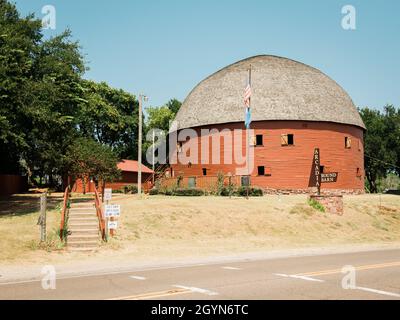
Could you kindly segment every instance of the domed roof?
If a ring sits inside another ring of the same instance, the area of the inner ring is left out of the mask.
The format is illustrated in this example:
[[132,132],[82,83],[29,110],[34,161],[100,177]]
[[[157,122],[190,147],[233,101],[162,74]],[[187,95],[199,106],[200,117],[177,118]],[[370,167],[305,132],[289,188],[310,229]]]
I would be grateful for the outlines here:
[[245,59],[228,66],[213,74],[201,82],[193,89],[185,100],[175,119],[175,124],[171,127],[171,131],[187,128],[208,125],[236,122],[244,122],[245,109],[243,100],[244,92],[248,79],[248,70],[251,64],[252,70],[252,97],[251,101],[252,115],[252,121],[271,120],[289,120],[324,121],[354,125],[365,129],[365,126],[356,108],[348,94],[334,81],[322,72],[305,64],[281,57],[266,55],[261,55]]

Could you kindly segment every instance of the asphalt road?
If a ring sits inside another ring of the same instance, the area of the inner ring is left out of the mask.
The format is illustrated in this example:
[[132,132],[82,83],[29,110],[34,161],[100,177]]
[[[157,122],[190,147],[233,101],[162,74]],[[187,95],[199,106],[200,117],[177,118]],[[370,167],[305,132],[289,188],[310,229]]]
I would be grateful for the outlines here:
[[[25,299],[31,300],[42,299],[114,299],[119,300],[162,299],[216,299],[220,300],[241,299],[393,299],[400,300],[400,249],[398,250],[386,250],[341,254],[322,255],[272,259],[256,261],[244,261],[219,264],[210,264],[148,269],[130,272],[75,276],[67,278],[56,278],[55,289],[44,289],[42,284],[52,285],[50,281],[28,281],[0,284],[0,300]],[[356,268],[347,267],[346,273],[341,273],[346,265]]]

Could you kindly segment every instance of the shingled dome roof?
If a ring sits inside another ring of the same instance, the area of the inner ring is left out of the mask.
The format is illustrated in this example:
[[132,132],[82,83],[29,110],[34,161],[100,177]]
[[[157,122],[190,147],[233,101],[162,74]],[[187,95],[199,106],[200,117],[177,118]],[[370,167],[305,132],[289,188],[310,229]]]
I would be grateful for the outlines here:
[[248,70],[251,64],[252,70],[252,121],[271,120],[289,120],[324,121],[354,125],[365,129],[365,126],[356,108],[348,94],[334,81],[322,72],[305,64],[281,57],[266,55],[262,55],[249,58],[232,64],[213,74],[198,84],[187,97],[176,117],[176,122],[171,131],[187,128],[208,125],[236,122],[244,122],[244,114],[245,110],[243,100],[244,90],[247,84]]

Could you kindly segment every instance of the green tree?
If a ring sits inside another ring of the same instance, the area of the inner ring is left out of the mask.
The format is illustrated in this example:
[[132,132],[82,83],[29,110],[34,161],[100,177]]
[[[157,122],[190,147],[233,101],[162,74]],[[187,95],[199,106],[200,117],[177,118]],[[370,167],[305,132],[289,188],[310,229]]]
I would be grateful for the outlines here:
[[378,192],[378,180],[386,177],[388,173],[396,170],[396,163],[398,163],[398,157],[399,137],[395,132],[399,132],[398,126],[399,124],[394,115],[395,114],[394,109],[390,106],[386,106],[382,112],[368,108],[364,108],[359,111],[367,129],[365,135],[364,143],[365,161],[365,170],[368,190],[374,193]]
[[100,143],[110,146],[120,158],[125,158],[130,159],[135,157],[137,148],[138,114],[138,102],[134,96],[122,90],[112,88],[105,83],[97,83],[85,80],[83,81],[84,91],[84,100],[80,107],[78,121],[80,134],[94,139]]
[[146,130],[147,132],[152,129],[160,129],[167,133],[168,133],[171,122],[173,121],[182,104],[181,102],[176,99],[171,99],[164,105],[160,107],[150,107],[146,110],[148,115],[146,125]]
[[5,0],[0,0],[0,153],[2,156],[0,160],[1,170],[5,172],[16,173],[19,171],[20,150],[28,146],[25,140],[25,133],[21,124],[23,119],[25,104],[23,98],[27,89],[29,80],[32,73],[32,66],[37,55],[38,51],[37,46],[42,36],[40,32],[40,22],[32,19],[32,15],[25,18],[21,18],[14,4],[12,4]]
[[68,30],[58,36],[44,41],[41,31],[41,21],[30,15],[25,18],[21,18],[14,5],[4,0],[0,0],[0,143],[0,151],[3,156],[0,160],[1,171],[11,173],[27,173],[31,175],[37,174],[41,176],[48,175],[52,181],[53,176],[61,174],[63,157],[67,146],[76,134],[74,119],[83,92],[80,86],[81,76],[85,70],[83,60],[78,43],[71,41],[71,34]]
[[175,115],[167,106],[164,106],[160,107],[150,107],[146,109],[146,110],[148,114],[148,120],[146,124],[146,128],[148,132],[150,130],[153,129],[159,129],[165,131],[163,132],[168,132],[171,121],[173,121],[175,117]]
[[166,105],[170,111],[174,114],[174,117],[177,114],[181,107],[182,103],[178,100],[174,98],[170,100],[169,100]]
[[118,158],[109,146],[103,145],[93,139],[81,137],[77,139],[69,146],[66,157],[66,162],[68,170],[68,174],[74,179],[81,179],[83,182],[84,194],[86,190],[85,181],[88,177],[94,179],[97,183],[101,183],[104,189],[105,182],[112,182],[120,178],[120,170],[117,168]]

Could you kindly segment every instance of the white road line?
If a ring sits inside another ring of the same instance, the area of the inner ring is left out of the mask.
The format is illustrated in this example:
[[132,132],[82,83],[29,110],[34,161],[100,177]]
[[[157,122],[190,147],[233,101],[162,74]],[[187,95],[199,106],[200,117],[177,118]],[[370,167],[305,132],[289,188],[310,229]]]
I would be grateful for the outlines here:
[[145,277],[137,276],[130,276],[130,278],[138,280],[142,280],[142,281],[147,279]]
[[400,294],[384,291],[373,289],[372,288],[358,287],[358,286],[353,289],[355,289],[365,291],[378,294],[389,296],[400,298]]
[[300,279],[308,281],[319,282],[324,282],[324,280],[308,277],[306,276],[293,275],[291,277],[293,278]]
[[193,287],[190,287],[178,285],[176,285],[172,286],[178,288],[188,290],[194,293],[199,293],[211,296],[215,296],[219,294],[218,293],[205,289]]
[[311,277],[296,275],[292,275],[277,273],[274,274],[274,275],[282,277],[292,278],[306,280],[306,281],[321,282],[325,282],[324,280],[312,278]]
[[226,267],[222,267],[222,269],[229,270],[243,270],[240,268],[234,267],[224,266]]

